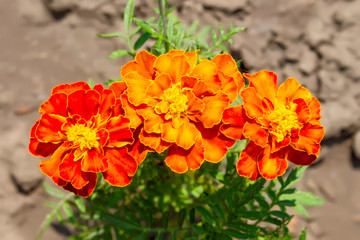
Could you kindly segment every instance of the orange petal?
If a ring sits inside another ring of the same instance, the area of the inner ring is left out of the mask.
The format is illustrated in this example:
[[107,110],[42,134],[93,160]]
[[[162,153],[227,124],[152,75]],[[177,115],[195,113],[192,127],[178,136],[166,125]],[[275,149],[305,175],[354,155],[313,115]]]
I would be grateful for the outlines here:
[[66,118],[63,117],[58,115],[47,114],[43,114],[39,121],[38,125],[35,131],[35,135],[38,140],[42,142],[51,142],[55,144],[59,143],[63,140],[59,134],[61,130],[62,125],[66,122]]
[[219,79],[220,79],[222,83],[222,87],[221,90],[229,96],[230,102],[231,102],[235,101],[238,97],[239,92],[238,85],[234,78],[230,76],[226,76],[222,73],[220,71],[219,75]]
[[221,125],[217,125],[212,128],[204,128],[201,123],[196,124],[197,128],[201,133],[201,137],[202,135],[205,156],[205,160],[210,162],[217,163],[223,159],[227,152],[229,148],[233,146],[235,142],[236,141],[231,139],[224,136],[219,130]]
[[146,132],[151,133],[161,133],[161,127],[164,122],[164,117],[156,113],[154,109],[144,104],[145,105],[142,105],[137,108],[137,112],[144,118],[144,128]]
[[149,97],[157,99],[161,99],[162,95],[163,95],[165,90],[171,87],[172,84],[169,75],[163,74],[159,74],[155,79],[149,86],[146,90],[146,95]]
[[260,124],[254,123],[246,122],[244,126],[243,133],[243,135],[251,140],[256,144],[262,147],[265,147],[268,143],[268,141],[269,133],[259,125]]
[[288,155],[286,159],[294,164],[304,166],[312,164],[316,159],[317,157],[317,155],[309,154],[303,151],[300,151],[295,149],[290,146],[289,146],[286,148],[287,152]]
[[39,111],[42,114],[48,113],[49,114],[59,115],[65,117],[67,117],[67,95],[64,93],[58,93],[50,96],[50,97],[48,100],[41,104]]
[[140,125],[134,132],[133,134],[134,138],[134,143],[130,145],[127,146],[128,150],[128,152],[135,160],[138,165],[140,165],[146,157],[147,153],[151,151],[153,151],[154,150],[150,148],[141,143],[140,138],[139,140],[140,134],[140,133],[142,130],[142,125]]
[[279,104],[284,104],[288,101],[292,102],[293,100],[298,98],[309,99],[311,98],[311,94],[306,88],[301,86],[299,82],[294,78],[290,78],[280,85],[280,86],[277,93]]
[[130,72],[135,71],[136,71],[142,76],[145,78],[149,79],[153,79],[155,75],[155,71],[153,67],[156,59],[156,56],[153,55],[149,53],[145,50],[144,50],[137,53],[134,61],[130,62],[122,67],[121,72],[121,76],[123,77]]
[[105,88],[101,85],[99,84],[94,86],[94,90],[96,90],[101,96],[101,98],[99,108],[99,113],[101,121],[105,121],[108,120],[111,115],[112,115],[114,106],[116,101],[115,99],[115,95],[113,91],[109,89],[103,89]]
[[314,97],[312,97],[308,104],[309,107],[311,112],[311,119],[318,120],[321,118],[321,113],[320,115],[321,110],[321,106],[319,100]]
[[146,97],[146,89],[152,82],[153,81],[141,75],[137,72],[130,72],[124,76],[123,77],[124,81],[125,81],[127,86],[128,96],[129,101],[136,106],[137,106],[143,103],[147,100]]
[[271,143],[271,153],[278,151],[282,148],[288,146],[292,141],[294,139],[288,136],[285,136],[283,140],[279,142],[276,140],[277,138],[273,136],[272,136],[270,141]]
[[188,61],[187,62],[189,63],[190,69],[189,67],[189,72],[192,72],[196,65],[198,58],[197,53],[200,51],[198,50],[197,50],[193,52],[187,52],[184,54],[188,57]]
[[169,149],[165,161],[166,165],[173,171],[179,173],[185,173],[188,169],[192,170],[196,170],[200,167],[204,160],[204,149],[202,145],[202,141],[198,140],[190,149],[186,150],[176,145],[172,145]]
[[68,111],[70,115],[79,115],[87,121],[90,120],[93,116],[98,114],[99,110],[100,100],[100,95],[97,91],[93,90],[89,90],[86,92],[83,90],[79,90],[75,92],[74,92],[69,95],[68,107]]
[[222,83],[218,76],[218,72],[216,64],[214,63],[209,60],[200,60],[199,64],[197,65],[196,66],[191,74],[192,77],[195,77],[202,81],[214,92],[216,92],[221,89],[222,85]]
[[161,153],[167,149],[172,144],[163,140],[162,141],[161,134],[153,133],[148,133],[145,131],[143,129],[139,135],[139,139],[142,144],[150,148],[155,150],[157,153]]
[[131,144],[133,141],[132,133],[130,129],[130,120],[122,116],[118,116],[116,117],[110,118],[110,119],[105,126],[101,126],[106,128],[109,133],[109,138],[107,142],[107,147],[122,147],[128,144]]
[[308,122],[311,118],[311,112],[309,107],[305,101],[304,99],[296,99],[292,102],[296,104],[297,104],[296,109],[295,111],[297,115],[298,121],[304,124],[304,123]]
[[243,139],[243,127],[245,123],[245,120],[246,116],[242,104],[241,106],[237,106],[228,108],[224,110],[222,121],[223,121],[223,125],[221,126],[220,131],[226,136],[233,139],[239,140]]
[[52,94],[63,93],[68,95],[73,92],[79,90],[89,90],[91,89],[87,82],[80,81],[82,82],[77,82],[70,84],[65,84],[59,85],[53,88],[52,90]]
[[81,161],[81,170],[85,172],[92,172],[96,173],[99,172],[103,172],[107,170],[108,166],[108,161],[98,149],[93,148],[93,149],[88,150],[84,155],[84,156]]
[[259,157],[258,160],[258,166],[260,174],[266,179],[271,180],[277,177],[279,172],[281,169],[283,161],[285,161],[286,157],[286,151],[283,149],[273,153],[270,153],[270,147],[268,146],[263,149],[262,153]]
[[319,125],[306,124],[300,131],[299,138],[297,142],[293,144],[294,148],[298,150],[305,151],[309,154],[313,154],[317,155],[320,149],[320,143],[324,136],[325,132],[323,127]]
[[257,95],[261,97],[259,98],[267,97],[270,101],[274,102],[276,97],[277,89],[278,91],[277,80],[277,76],[274,72],[262,70],[254,74],[253,75],[244,73],[244,77],[246,77],[250,82],[249,88],[250,87],[254,87],[256,90]]
[[54,182],[56,184],[60,186],[64,185],[66,182],[62,179],[60,178],[59,171],[59,166],[61,162],[63,157],[65,154],[67,150],[67,148],[60,146],[54,153],[50,159],[41,161],[39,165],[40,169],[43,173],[51,178]]
[[120,96],[121,102],[122,107],[124,111],[124,113],[123,115],[130,120],[130,128],[135,129],[143,122],[143,120],[138,113],[137,114],[135,106],[128,101],[127,92],[124,93],[124,94]]
[[127,185],[131,182],[132,178],[136,172],[137,168],[137,164],[133,157],[129,155],[126,148],[116,149],[107,149],[105,155],[109,160],[108,164],[108,168],[103,174],[105,181],[115,186],[123,187]]
[[256,93],[256,91],[254,88],[250,87],[249,87],[245,89],[240,94],[243,99],[244,104],[243,105],[247,115],[250,118],[258,118],[262,116],[263,116],[262,100],[260,98]]
[[200,99],[196,97],[192,90],[188,89],[185,89],[183,93],[187,98],[188,99],[187,106],[188,106],[187,113],[188,114],[194,115],[195,114],[199,114],[203,111],[205,107],[205,103]]
[[30,141],[28,149],[29,149],[30,153],[31,153],[36,156],[47,157],[51,156],[62,144],[62,143],[57,144],[49,143],[42,143],[37,140],[35,135],[35,131],[38,125],[39,121],[39,119],[33,126],[31,129],[30,136]]
[[94,190],[96,186],[97,178],[97,174],[95,173],[86,173],[86,176],[89,181],[90,182],[80,189],[76,189],[71,183],[72,182],[67,182],[67,184],[63,186],[64,189],[72,192],[76,195],[86,198],[90,196]]
[[123,81],[119,81],[117,82],[113,82],[109,87],[109,89],[113,91],[115,95],[116,98],[119,98],[124,92],[127,88],[126,83]]
[[277,175],[279,176],[283,176],[281,175],[285,174],[286,171],[288,167],[288,161],[287,163],[286,159],[283,159],[279,158],[280,162],[280,167],[279,171]]
[[224,110],[228,107],[230,103],[229,99],[227,95],[221,91],[220,91],[214,96],[205,97],[202,99],[205,104],[205,107],[202,113],[198,118],[199,122],[200,120],[206,128],[210,128],[220,123]]
[[72,186],[77,189],[80,189],[84,187],[89,181],[86,174],[81,170],[82,166],[81,161],[74,162],[74,156],[71,152],[70,154],[66,154],[62,160],[61,164],[59,166],[59,171],[60,177],[66,181],[71,182]]
[[212,60],[216,65],[219,71],[221,72],[226,76],[230,76],[235,73],[238,72],[238,69],[235,61],[230,54],[225,53],[223,54],[219,54],[215,56]]
[[251,141],[249,141],[245,149],[241,152],[239,161],[237,163],[237,171],[240,176],[246,177],[252,179],[250,180],[255,180],[260,177],[260,175],[258,171],[257,162],[258,157],[263,150],[263,149]]
[[183,54],[184,55],[173,54],[173,55],[169,53],[168,54],[164,54],[159,56],[156,60],[154,64],[154,68],[160,73],[164,73],[169,75],[171,79],[174,84],[180,82],[181,77],[184,75],[189,73],[190,67],[189,63],[188,62],[188,57],[187,57]]
[[183,125],[179,128],[177,129],[172,126],[172,121],[168,121],[163,124],[162,126],[162,130],[161,137],[164,141],[172,143],[177,143],[175,144],[185,149],[188,149],[195,144],[195,141],[200,137],[200,133],[198,129],[193,125],[195,124],[188,122],[190,121],[186,118],[185,117]]

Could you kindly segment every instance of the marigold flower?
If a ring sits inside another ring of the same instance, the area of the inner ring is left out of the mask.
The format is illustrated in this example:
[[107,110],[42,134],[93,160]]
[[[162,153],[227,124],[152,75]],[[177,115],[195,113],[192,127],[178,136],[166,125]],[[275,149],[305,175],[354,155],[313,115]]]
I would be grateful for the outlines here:
[[[235,62],[229,54],[222,54],[217,56],[212,60],[201,60],[197,63],[197,52],[187,52],[179,50],[172,50],[168,53],[157,57],[145,51],[139,52],[133,61],[126,64],[121,70],[121,75],[126,85],[126,91],[120,94],[122,101],[127,102],[129,118],[132,123],[140,129],[139,140],[141,144],[160,153],[168,148],[167,156],[165,162],[173,171],[181,173],[199,168],[204,160],[212,162],[219,162],[225,155],[228,149],[236,141],[227,137],[219,131],[222,120],[223,111],[236,99],[240,90],[244,84],[243,79],[236,66]],[[122,82],[117,82],[110,86],[111,89],[123,89]],[[136,116],[132,114],[134,109],[144,122],[140,125]]]
[[318,156],[320,148],[320,143],[324,135],[324,130],[319,120],[321,118],[320,111],[320,103],[305,87],[301,86],[295,78],[290,78],[278,87],[276,74],[268,71],[261,71],[253,75],[243,74],[250,82],[249,87],[243,90],[241,94],[244,103],[243,106],[232,107],[225,110],[221,130],[226,136],[235,139],[248,139],[249,141],[245,149],[241,154],[237,166],[237,170],[240,175],[255,180],[262,176],[267,179],[273,179],[285,173],[288,165],[287,160],[297,165],[309,165],[313,163]]
[[92,90],[86,82],[78,82],[76,83],[59,85],[53,89],[50,98],[41,105],[39,111],[42,115],[31,129],[29,151],[36,156],[50,157],[50,159],[41,161],[40,168],[42,172],[52,178],[55,183],[63,188],[83,197],[89,197],[96,186],[97,173],[101,172],[108,183],[117,186],[124,186],[130,183],[137,169],[136,161],[128,152],[126,147],[134,141],[130,127],[130,121],[121,114],[116,112],[114,107],[116,103],[115,96],[112,90],[105,89],[100,85],[96,85]]

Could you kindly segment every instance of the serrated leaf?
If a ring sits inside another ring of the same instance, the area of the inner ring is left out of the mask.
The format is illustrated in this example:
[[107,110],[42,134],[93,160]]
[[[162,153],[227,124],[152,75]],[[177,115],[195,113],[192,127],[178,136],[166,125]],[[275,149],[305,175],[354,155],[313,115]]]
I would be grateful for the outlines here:
[[107,214],[103,214],[102,217],[103,218],[108,220],[113,224],[118,226],[123,229],[128,230],[141,230],[142,228],[143,227],[139,224],[124,217],[120,216],[114,216],[116,217]]
[[112,32],[114,33],[109,33],[103,34],[97,33],[96,35],[100,37],[106,38],[115,37],[120,37],[124,39],[128,38],[125,36],[125,34],[118,32]]
[[145,42],[149,39],[151,35],[147,32],[146,32],[142,34],[137,40],[134,45],[134,50],[136,50],[142,47]]
[[282,219],[287,219],[291,217],[286,213],[281,211],[272,211],[271,210],[270,215],[278,217]]
[[306,209],[299,203],[296,204],[296,205],[292,207],[293,209],[304,216],[308,218],[309,216],[309,215]]
[[263,215],[263,213],[258,211],[241,211],[237,213],[237,216],[252,220],[255,220],[261,218]]
[[310,192],[306,192],[296,191],[296,192],[292,194],[283,195],[282,194],[281,199],[288,200],[295,200],[295,201],[307,206],[319,206],[323,204],[324,202],[325,201],[321,198],[316,196]]
[[120,50],[117,50],[111,53],[108,57],[108,59],[112,60],[115,59],[125,56],[130,55],[132,54],[126,50],[118,49]]
[[260,195],[255,196],[255,199],[258,203],[263,209],[267,209],[269,206],[269,205],[263,196],[259,194]]
[[282,223],[283,222],[275,218],[269,217],[266,218],[262,221],[267,222],[277,225],[278,226],[280,226]]
[[49,195],[60,199],[65,197],[66,196],[64,192],[56,188],[55,188],[44,182],[43,185],[46,191]]
[[86,208],[85,204],[81,198],[79,197],[75,197],[74,202],[74,203],[81,213],[85,213],[86,212]]
[[72,221],[74,220],[74,214],[72,209],[69,203],[65,202],[64,202],[62,207],[63,207],[64,212],[69,220]]
[[156,31],[146,22],[142,20],[135,18],[134,19],[134,20],[144,31],[156,36],[158,35]]
[[192,22],[192,23],[187,30],[187,35],[191,36],[192,35],[195,33],[199,26],[199,22],[200,23],[198,19],[196,19],[196,20]]
[[286,180],[286,185],[288,188],[292,186],[298,182],[304,174],[307,168],[307,166],[297,166],[296,168],[291,171],[287,179]]
[[237,238],[238,239],[249,239],[249,235],[238,231],[234,229],[232,229],[228,228],[230,229],[226,229],[222,232],[228,236]]
[[306,237],[307,233],[306,232],[306,228],[304,228],[301,233],[299,237],[299,240],[306,240]]
[[217,220],[208,210],[201,206],[197,206],[196,209],[202,216],[204,220],[211,224],[212,225],[217,224],[218,222]]
[[200,45],[206,48],[208,48],[207,39],[207,37],[211,29],[211,26],[207,26],[200,30],[200,31],[197,35],[197,37],[199,44],[202,44]]
[[215,204],[217,205],[209,205],[212,210],[220,219],[225,220],[225,216],[223,210],[219,204]]
[[296,202],[293,200],[281,200],[277,202],[276,205],[283,206],[287,206],[292,207],[296,205]]
[[129,36],[130,32],[131,22],[133,17],[134,7],[134,0],[128,0],[127,4],[124,10],[124,17],[123,19],[124,23],[124,27],[125,31]]

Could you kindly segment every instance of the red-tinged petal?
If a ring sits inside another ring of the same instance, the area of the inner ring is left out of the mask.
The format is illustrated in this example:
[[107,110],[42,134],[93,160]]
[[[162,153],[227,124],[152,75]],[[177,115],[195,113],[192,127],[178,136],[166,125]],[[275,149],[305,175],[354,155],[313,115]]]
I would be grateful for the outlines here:
[[200,99],[196,97],[192,90],[186,89],[183,93],[187,98],[188,99],[187,106],[188,106],[187,113],[188,114],[194,115],[199,114],[203,111],[205,107],[205,103]]
[[67,117],[67,95],[64,93],[58,93],[50,96],[49,100],[48,100],[41,104],[39,111],[42,114],[46,114],[44,113],[58,115],[65,117]]
[[33,126],[31,129],[30,136],[30,141],[28,149],[29,149],[30,153],[31,153],[36,156],[47,157],[51,156],[62,144],[62,143],[57,144],[49,143],[42,143],[37,140],[35,135],[35,131],[38,125],[39,121],[39,119]]
[[279,171],[277,175],[279,176],[283,176],[281,175],[285,174],[286,171],[288,167],[288,163],[285,157],[285,159],[281,159],[280,157],[279,161],[280,159],[280,167]]
[[286,104],[287,100],[291,102],[295,99],[301,98],[304,99],[311,99],[311,93],[306,88],[301,86],[299,82],[294,78],[290,78],[280,85],[280,86],[277,93],[278,98],[278,102],[281,104]]
[[[112,115],[114,106],[116,101],[115,96],[113,91],[109,89],[104,89],[102,85],[97,85],[93,88],[96,90],[100,93],[101,97],[99,108],[99,113],[101,121],[105,121],[109,119]],[[100,86],[102,87],[97,87]]]
[[196,97],[200,98],[201,99],[206,96],[211,96],[215,95],[216,92],[209,87],[204,81],[197,81],[194,85],[192,90]]
[[174,84],[180,82],[181,77],[189,72],[190,68],[190,66],[188,62],[187,63],[188,59],[185,55],[181,55],[175,54],[177,55],[169,54],[164,54],[159,56],[156,60],[154,64],[154,68],[160,73],[164,73],[169,75],[171,79]]
[[234,78],[230,76],[225,76],[223,73],[219,72],[219,79],[220,79],[222,83],[222,87],[221,90],[229,96],[230,102],[231,102],[235,101],[238,97],[239,92],[238,85]]
[[162,130],[161,137],[164,141],[172,143],[177,143],[175,144],[185,149],[188,149],[195,144],[195,141],[201,136],[199,130],[191,123],[189,121],[186,117],[181,127],[177,129],[172,126],[172,122],[170,121],[165,122],[162,126]]
[[246,77],[250,82],[249,88],[250,87],[254,87],[256,90],[257,95],[261,98],[265,97],[269,99],[270,101],[274,102],[276,97],[277,89],[278,91],[277,80],[277,76],[274,72],[262,70],[254,74],[253,75],[244,73],[244,77]]
[[245,110],[248,117],[253,119],[254,118],[258,118],[262,116],[263,116],[264,113],[263,112],[262,101],[258,95],[257,96],[255,88],[249,87],[245,89],[240,94],[243,99],[244,104],[243,105]]
[[82,82],[77,82],[70,84],[65,84],[59,85],[53,88],[52,93],[52,94],[63,93],[68,95],[78,90],[89,90],[91,89],[87,82],[80,81]]
[[274,106],[273,104],[268,98],[264,97],[262,100],[262,105],[264,113],[265,112],[273,111],[274,110]]
[[214,96],[209,97],[205,97],[201,100],[205,103],[205,107],[202,113],[198,118],[203,124],[206,128],[210,128],[220,123],[224,110],[228,107],[230,103],[229,99],[227,95],[221,91],[220,91]]
[[80,189],[84,187],[89,181],[87,178],[86,173],[81,172],[81,161],[74,162],[74,156],[71,152],[70,154],[66,154],[62,160],[61,164],[59,166],[59,173],[60,177],[66,181],[71,182],[72,186],[77,189]]
[[153,133],[148,133],[145,131],[143,129],[139,135],[140,142],[144,145],[150,148],[155,150],[157,153],[161,153],[167,149],[172,143],[167,142],[163,140],[162,141],[161,134]]
[[[108,165],[108,161],[98,149],[93,148],[93,149],[88,150],[84,155],[84,156],[81,161],[81,170],[85,172],[94,172],[94,173],[107,171]],[[112,159],[108,160],[111,161],[111,160]]]
[[61,163],[63,156],[66,154],[67,148],[61,147],[59,147],[54,153],[50,159],[41,161],[39,165],[40,169],[43,173],[51,178],[54,182],[56,185],[61,186],[65,184],[64,180],[60,178],[59,171],[59,166]]
[[143,120],[137,113],[134,105],[129,102],[127,97],[126,93],[122,95],[120,97],[123,110],[124,110],[124,114],[121,115],[123,115],[130,120],[130,128],[135,129],[143,122]]
[[237,106],[228,108],[224,110],[222,121],[223,121],[223,125],[221,126],[220,131],[226,136],[232,139],[240,140],[243,139],[243,128],[246,120],[246,115],[244,111],[242,104],[241,106]]
[[179,173],[185,173],[188,169],[192,170],[196,170],[200,167],[204,160],[204,149],[202,145],[202,141],[198,140],[190,149],[186,150],[176,145],[172,145],[169,149],[165,161],[166,165],[173,171]]
[[103,174],[105,181],[115,186],[123,187],[127,185],[131,182],[132,178],[136,172],[137,168],[137,164],[133,157],[129,155],[126,148],[122,148],[118,149],[116,148],[114,149],[107,149],[105,155],[109,160],[108,164],[108,168]]
[[271,153],[278,151],[282,148],[286,147],[287,146],[291,143],[292,139],[292,138],[288,136],[284,136],[284,139],[282,141],[278,142],[277,143],[276,137],[271,137]]
[[287,160],[291,162],[296,165],[306,166],[311,164],[316,160],[317,156],[318,155],[308,154],[307,152],[301,151],[295,149],[290,146],[289,145],[286,149],[287,153]]
[[321,110],[321,106],[319,100],[314,97],[312,97],[308,104],[309,107],[311,112],[311,119],[318,120],[321,118],[321,113],[320,115]]
[[165,90],[171,87],[172,84],[169,75],[165,74],[159,74],[155,79],[149,86],[146,90],[146,95],[149,97],[157,99],[160,99],[164,93]]
[[258,171],[257,162],[258,157],[263,150],[263,149],[251,141],[250,140],[245,149],[241,152],[239,160],[237,163],[237,171],[240,176],[246,177],[252,179],[250,180],[255,180],[260,177],[258,176],[260,175]]
[[93,116],[98,114],[99,108],[100,95],[97,91],[93,90],[86,91],[82,90],[77,90],[79,91],[74,92],[69,95],[68,108],[69,114],[72,115],[79,115],[84,119],[87,121],[91,119]]
[[265,147],[268,143],[268,141],[269,133],[259,125],[260,124],[254,123],[246,122],[244,126],[243,133],[243,135],[251,140],[256,144],[262,147]]
[[62,125],[66,122],[66,118],[63,117],[58,115],[47,114],[43,114],[39,121],[38,125],[35,131],[35,135],[37,139],[41,142],[51,142],[55,144],[59,143],[63,140],[59,133],[61,130]]
[[224,54],[220,54],[215,56],[212,60],[216,65],[219,71],[223,73],[226,76],[230,76],[236,72],[238,71],[235,60],[234,60],[230,54],[226,54],[226,53]]
[[318,154],[318,153],[320,149],[320,143],[324,136],[325,132],[323,127],[319,125],[306,124],[300,131],[299,138],[297,142],[293,144],[293,147],[298,150],[305,151],[309,154]]
[[295,110],[297,114],[298,121],[304,124],[304,123],[308,122],[311,118],[311,113],[310,109],[308,105],[305,101],[304,99],[296,99],[293,101],[296,105],[297,104],[296,110]]
[[128,149],[128,153],[134,158],[138,165],[140,165],[146,157],[147,153],[151,151],[153,151],[154,150],[146,146],[142,143],[141,142],[139,138],[140,138],[140,134],[143,130],[143,125],[140,125],[134,132],[133,134],[134,138],[134,142],[132,145],[128,145],[127,147]]
[[137,114],[138,112],[144,119],[144,128],[146,132],[151,133],[161,133],[161,126],[164,122],[164,117],[156,113],[154,109],[146,105],[142,105],[137,108]]
[[283,149],[279,150],[278,152],[270,153],[270,147],[268,146],[263,149],[263,150],[261,154],[259,155],[258,160],[258,168],[261,175],[266,179],[271,180],[277,177],[283,162],[286,158],[286,151]]
[[96,186],[97,178],[97,174],[95,173],[86,173],[87,178],[89,181],[89,183],[84,186],[84,187],[80,189],[76,189],[71,183],[72,182],[67,182],[67,184],[63,186],[64,189],[74,193],[75,195],[80,196],[86,198],[90,196],[94,190]]
[[192,77],[195,77],[199,79],[205,83],[213,92],[216,92],[221,89],[222,85],[222,83],[218,76],[218,72],[216,64],[212,62],[209,60],[200,60],[199,64],[197,65],[196,66],[191,74]]
[[197,54],[200,51],[198,50],[197,50],[193,52],[186,52],[185,54],[188,58],[187,62],[188,62],[190,66],[189,71],[191,73],[195,67],[198,59]]
[[136,106],[137,106],[147,101],[146,96],[146,90],[148,87],[152,82],[153,81],[141,75],[137,72],[130,72],[124,76],[123,77],[124,81],[126,82],[128,94],[128,98],[130,102]]
[[119,116],[111,118],[110,119],[104,127],[105,128],[106,128],[109,133],[109,138],[106,146],[109,147],[122,147],[128,144],[131,144],[133,141],[132,133],[130,129],[130,120],[122,116]]
[[130,62],[122,67],[121,72],[121,76],[123,77],[130,72],[136,71],[137,72],[142,76],[145,78],[149,79],[153,79],[155,75],[155,71],[153,67],[154,63],[157,57],[149,53],[145,50],[142,51],[138,52],[135,57],[135,60]]
[[114,92],[116,98],[119,98],[124,92],[127,88],[126,83],[123,81],[117,81],[119,82],[115,82],[110,85],[109,88],[111,90]]
[[232,147],[235,143],[235,140],[230,139],[223,135],[220,131],[220,125],[217,125],[212,128],[204,128],[201,123],[196,124],[197,128],[201,133],[201,137],[202,135],[205,156],[205,160],[213,163],[217,163],[223,159],[226,154],[228,150],[228,148]]

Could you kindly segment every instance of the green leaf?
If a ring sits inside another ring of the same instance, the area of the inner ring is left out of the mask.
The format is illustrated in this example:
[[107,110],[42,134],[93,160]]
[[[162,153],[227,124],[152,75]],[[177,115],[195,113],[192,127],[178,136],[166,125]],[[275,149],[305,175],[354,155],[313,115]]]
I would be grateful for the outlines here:
[[189,215],[189,220],[192,225],[195,221],[195,208],[191,208]]
[[319,206],[323,204],[324,202],[325,201],[321,198],[316,196],[310,192],[306,192],[296,191],[296,192],[292,194],[283,195],[282,194],[281,199],[288,200],[295,200],[295,201],[307,206]]
[[306,237],[307,233],[306,232],[306,228],[304,228],[301,233],[299,237],[299,240],[306,240]]
[[142,34],[137,40],[134,45],[134,50],[136,50],[142,47],[145,42],[149,39],[151,35],[147,32],[146,32]]
[[194,188],[191,192],[192,194],[195,198],[199,198],[204,191],[204,187],[202,185],[198,185],[198,186]]
[[199,20],[196,19],[196,20],[192,22],[192,23],[187,30],[187,35],[191,36],[195,33],[199,26],[199,22],[200,24]]
[[252,220],[261,219],[259,218],[263,217],[263,213],[258,211],[239,211],[237,214],[237,216]]
[[63,217],[59,209],[56,209],[56,215],[58,220],[61,225],[64,221]]
[[207,26],[200,30],[200,31],[197,35],[197,39],[199,44],[205,48],[208,48],[207,39],[207,37],[211,29],[211,26],[207,25],[209,26]]
[[41,239],[41,238],[45,232],[49,227],[55,214],[57,213],[54,211],[53,210],[50,214],[46,215],[46,216],[43,222],[40,227],[40,232],[35,236],[35,240],[37,240]]
[[169,209],[167,212],[166,210],[163,214],[162,219],[162,224],[163,228],[167,229],[168,225],[168,223],[171,211],[170,213]]
[[120,37],[124,39],[128,38],[122,33],[118,32],[114,32],[112,33],[102,34],[98,33],[96,34],[97,36],[106,38],[113,37]]
[[260,195],[255,196],[255,199],[261,207],[261,208],[266,209],[270,206],[269,205],[268,203],[263,196],[259,194]]
[[196,209],[202,216],[204,220],[211,224],[212,225],[214,225],[218,223],[217,219],[211,214],[208,210],[201,206],[197,206]]
[[134,19],[134,20],[144,31],[156,36],[158,36],[157,32],[146,22],[142,20],[135,18]]
[[120,50],[117,50],[111,53],[108,57],[108,59],[112,60],[115,59],[125,56],[130,55],[132,54],[126,50],[118,49]]
[[186,208],[182,208],[184,209],[181,209],[178,215],[178,227],[181,228],[182,228],[183,223],[185,219],[186,213]]
[[280,206],[288,206],[292,207],[296,205],[296,202],[293,200],[281,200],[276,203],[276,204]]
[[283,222],[275,218],[269,217],[266,218],[262,221],[267,222],[274,224],[278,226],[281,226],[282,223]]
[[125,32],[129,35],[130,33],[130,29],[133,16],[134,8],[134,0],[128,0],[127,4],[124,10],[124,19],[123,17]]
[[74,200],[74,203],[81,213],[85,213],[86,212],[86,208],[85,204],[81,198],[77,196],[76,196]]
[[102,218],[103,218],[109,221],[113,224],[118,226],[123,229],[128,230],[141,230],[142,228],[143,227],[139,224],[126,218],[121,216],[117,216],[105,214],[102,214]]
[[209,205],[212,210],[220,219],[225,220],[225,216],[223,210],[219,204],[215,204],[217,205]]
[[93,89],[95,85],[95,84],[92,78],[88,78],[87,82],[91,89]]
[[49,195],[60,199],[65,197],[66,196],[63,191],[59,190],[60,189],[55,188],[44,182],[43,185],[46,191]]
[[228,236],[237,238],[238,239],[249,239],[249,235],[238,231],[234,229],[232,229],[228,228],[230,229],[226,229],[222,232]]
[[200,234],[205,234],[207,232],[203,227],[196,225],[194,227],[195,232],[199,233]]
[[296,205],[292,207],[293,209],[304,216],[308,218],[309,216],[309,214],[305,208],[299,203],[296,204]]
[[270,214],[271,215],[278,217],[282,219],[289,219],[290,217],[287,213],[280,211],[271,211]]
[[72,209],[69,203],[65,202],[63,204],[63,209],[66,215],[71,222],[75,221],[74,220],[74,214]]
[[296,168],[291,171],[287,179],[286,180],[286,186],[289,187],[290,187],[297,183],[301,178],[304,174],[306,169],[307,169],[307,166],[297,166]]

